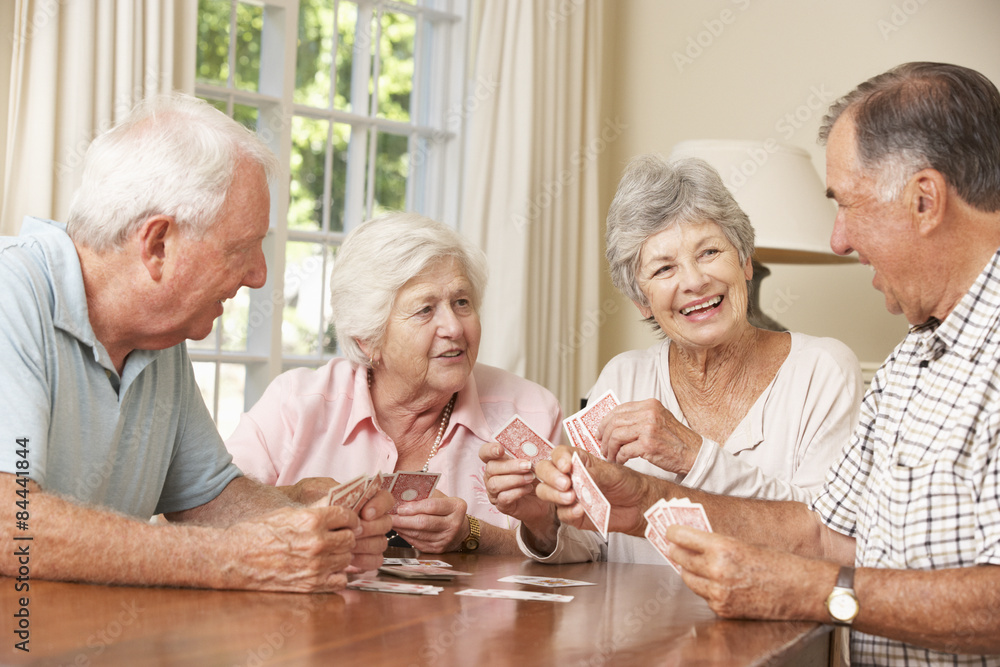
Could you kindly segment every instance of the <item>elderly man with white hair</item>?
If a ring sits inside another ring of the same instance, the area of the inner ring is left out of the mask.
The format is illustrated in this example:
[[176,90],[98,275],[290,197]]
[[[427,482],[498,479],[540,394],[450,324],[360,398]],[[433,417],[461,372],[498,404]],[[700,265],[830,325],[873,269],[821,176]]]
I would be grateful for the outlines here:
[[[268,230],[268,179],[277,171],[275,158],[258,138],[205,102],[181,95],[153,98],[138,106],[126,120],[94,141],[86,154],[82,184],[72,204],[67,226],[28,217],[19,237],[0,239],[0,333],[0,495],[7,499],[0,533],[6,543],[30,550],[30,577],[123,584],[293,591],[332,591],[345,587],[348,566],[366,570],[380,564],[391,498],[381,493],[360,510],[365,520],[340,507],[303,508],[268,487],[244,477],[232,461],[201,398],[184,341],[208,335],[224,304],[241,286],[262,287],[267,273],[261,243]],[[0,575],[17,575],[20,561],[9,554],[0,560]],[[171,525],[153,525],[149,518],[164,513]]]
[[240,468],[263,482],[280,486],[293,499],[308,501],[320,496],[337,479],[343,481],[377,472],[426,471],[442,474],[434,497],[400,504],[392,526],[411,546],[428,553],[477,549],[483,553],[516,553],[515,520],[494,509],[487,496],[478,451],[516,413],[539,434],[556,444],[561,429],[561,408],[550,391],[515,375],[477,362],[481,328],[478,312],[487,277],[485,255],[446,225],[412,213],[392,213],[367,222],[352,231],[339,250],[331,280],[332,314],[337,337],[346,358],[335,358],[319,369],[294,369],[276,378],[226,443]]

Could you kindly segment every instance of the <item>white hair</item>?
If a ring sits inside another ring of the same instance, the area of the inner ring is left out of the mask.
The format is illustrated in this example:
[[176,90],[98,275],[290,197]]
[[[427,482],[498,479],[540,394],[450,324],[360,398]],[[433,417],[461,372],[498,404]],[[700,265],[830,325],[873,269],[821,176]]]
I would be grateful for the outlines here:
[[151,215],[168,215],[197,237],[205,233],[217,219],[239,164],[245,161],[261,166],[269,182],[278,172],[278,162],[274,155],[256,135],[206,102],[190,96],[175,93],[150,97],[139,103],[121,123],[93,140],[85,156],[82,183],[72,199],[66,230],[73,240],[99,252],[119,247]]
[[435,261],[450,257],[458,261],[471,285],[473,306],[478,310],[485,290],[488,270],[485,254],[446,225],[417,214],[400,212],[387,214],[363,223],[350,233],[337,253],[330,283],[332,317],[340,349],[347,358],[362,365],[370,366],[370,360],[361,349],[359,341],[368,344],[374,352],[383,345],[386,326],[398,292],[410,280],[420,274]]

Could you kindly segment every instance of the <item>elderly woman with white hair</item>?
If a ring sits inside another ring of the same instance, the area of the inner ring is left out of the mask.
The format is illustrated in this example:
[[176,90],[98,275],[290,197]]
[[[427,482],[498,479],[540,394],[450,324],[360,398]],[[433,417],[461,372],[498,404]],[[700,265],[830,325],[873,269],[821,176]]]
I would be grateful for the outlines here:
[[[656,156],[641,156],[628,164],[608,213],[606,253],[612,280],[665,339],[649,348],[620,354],[606,365],[589,395],[595,399],[611,388],[622,402],[600,424],[601,447],[608,459],[646,473],[708,491],[740,496],[807,501],[822,487],[826,473],[849,438],[857,415],[861,389],[860,367],[854,354],[838,340],[757,329],[748,320],[748,282],[752,278],[753,228],[715,170],[702,160],[686,159],[667,164]],[[606,546],[597,534],[558,524],[554,507],[538,499],[517,461],[504,460],[493,444],[482,448],[491,500],[501,509],[522,519],[519,540],[526,555],[545,562],[596,560],[666,563],[646,541],[614,532]]]
[[559,436],[561,409],[555,397],[544,388],[505,371],[476,363],[481,331],[478,312],[487,277],[486,256],[445,225],[415,214],[393,213],[364,223],[350,233],[338,252],[331,280],[332,316],[343,358],[335,358],[319,369],[293,369],[275,379],[226,443],[237,465],[248,475],[282,488],[292,498],[306,503],[319,497],[336,479],[343,481],[377,472],[426,471],[442,473],[433,498],[401,504],[393,518],[393,528],[417,550],[433,553],[476,548],[485,553],[516,553],[515,522],[488,502],[478,451],[514,413],[555,444]]

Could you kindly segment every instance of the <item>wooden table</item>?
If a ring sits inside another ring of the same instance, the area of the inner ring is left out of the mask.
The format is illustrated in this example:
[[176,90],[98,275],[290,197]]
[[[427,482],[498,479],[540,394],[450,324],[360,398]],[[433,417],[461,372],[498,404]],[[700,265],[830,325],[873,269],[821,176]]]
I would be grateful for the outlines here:
[[[811,623],[731,621],[719,620],[668,566],[597,563],[545,566],[517,557],[449,554],[439,557],[474,576],[433,583],[446,589],[437,596],[415,596],[358,591],[313,595],[123,587],[31,581],[28,607],[30,614],[30,653],[14,650],[15,611],[20,608],[14,580],[0,577],[2,608],[0,664],[245,666],[284,665],[573,665],[825,665],[831,628]],[[547,590],[576,596],[567,603],[478,598],[453,595],[455,590],[466,587]],[[556,576],[595,582],[595,586],[553,589],[498,583],[497,578],[512,574]]]

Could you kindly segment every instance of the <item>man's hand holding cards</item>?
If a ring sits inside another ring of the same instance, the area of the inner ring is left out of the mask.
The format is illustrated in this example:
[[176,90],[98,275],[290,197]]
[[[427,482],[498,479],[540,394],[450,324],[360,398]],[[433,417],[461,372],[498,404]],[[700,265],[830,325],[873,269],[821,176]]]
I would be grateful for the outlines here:
[[661,498],[643,513],[647,521],[646,537],[676,571],[680,572],[680,568],[667,555],[669,543],[665,536],[665,532],[668,526],[677,524],[688,526],[709,532],[713,531],[701,504],[692,502],[685,498],[676,498],[668,501]]

